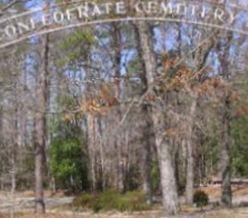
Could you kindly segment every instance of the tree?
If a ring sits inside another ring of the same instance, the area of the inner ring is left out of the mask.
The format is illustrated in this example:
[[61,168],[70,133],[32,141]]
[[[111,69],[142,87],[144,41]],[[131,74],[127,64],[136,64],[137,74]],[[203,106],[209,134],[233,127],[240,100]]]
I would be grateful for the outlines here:
[[[163,117],[161,113],[163,110],[163,108],[155,106],[157,107],[150,107],[149,112],[146,116],[151,116],[150,120],[152,121],[155,136],[155,140],[158,153],[159,157],[161,183],[163,195],[163,204],[166,209],[167,213],[171,215],[177,214],[179,209],[178,202],[178,197],[176,185],[175,173],[173,167],[170,149],[170,144],[168,139],[164,139],[163,133],[161,131],[161,127],[163,128],[163,123],[161,124],[163,121]],[[145,22],[137,24],[140,44],[142,45],[140,48],[142,53],[142,57],[144,65],[144,69],[147,88],[146,94],[145,92],[144,95],[149,94],[153,94],[154,86],[154,77],[156,66],[155,60],[152,54],[150,39],[151,40],[150,30]]]
[[[232,93],[230,89],[226,88],[226,90],[224,90],[223,109],[222,116],[221,121],[222,119],[222,128],[220,154],[220,173],[222,180],[222,195],[221,200],[222,204],[228,207],[232,207],[232,199],[231,176],[231,131],[230,127],[231,123],[231,97]],[[227,81],[230,77],[230,73],[228,67],[228,61],[231,44],[232,38],[232,33],[230,33],[226,35],[226,36],[223,53],[220,52],[220,56],[222,75]]]
[[56,138],[52,139],[51,146],[49,150],[52,174],[53,174],[55,178],[56,186],[62,189],[68,189],[74,193],[78,191],[83,191],[87,190],[88,186],[87,164],[87,160],[85,148],[85,143],[82,137],[82,132],[80,128],[74,124],[69,122],[61,122],[58,127]]
[[40,66],[39,74],[37,76],[37,92],[36,96],[37,100],[36,102],[35,123],[34,135],[35,151],[35,193],[36,213],[45,213],[44,191],[43,187],[44,179],[45,152],[46,142],[46,114],[48,95],[48,89],[49,67],[49,35],[42,38],[42,44]]

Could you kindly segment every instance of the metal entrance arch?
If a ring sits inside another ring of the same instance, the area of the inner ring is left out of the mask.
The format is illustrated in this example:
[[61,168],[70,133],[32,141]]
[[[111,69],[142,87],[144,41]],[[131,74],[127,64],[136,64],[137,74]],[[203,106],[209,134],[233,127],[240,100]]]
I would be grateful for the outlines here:
[[8,17],[3,17],[0,21],[0,49],[20,42],[35,36],[40,36],[45,34],[83,26],[103,24],[114,22],[143,21],[153,21],[177,23],[183,23],[191,25],[197,25],[208,28],[219,29],[225,31],[229,31],[247,36],[248,34],[248,8],[239,5],[229,4],[217,4],[212,1],[206,1],[202,2],[194,0],[182,3],[181,1],[172,2],[158,1],[139,1],[131,6],[127,5],[124,1],[120,1],[112,3],[107,1],[102,3],[92,3],[80,0],[78,1],[71,1],[68,3],[63,3],[45,7],[33,9]]

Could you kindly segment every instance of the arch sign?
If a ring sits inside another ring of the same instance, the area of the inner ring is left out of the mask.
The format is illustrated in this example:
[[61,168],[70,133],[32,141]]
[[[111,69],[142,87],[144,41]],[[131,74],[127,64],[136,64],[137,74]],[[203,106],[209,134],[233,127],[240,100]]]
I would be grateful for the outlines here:
[[139,20],[154,21],[162,21],[184,23],[196,25],[200,25],[205,27],[222,29],[228,31],[232,31],[241,34],[248,35],[248,22],[247,17],[248,9],[237,5],[230,4],[227,6],[223,4],[216,4],[210,1],[201,2],[192,0],[184,2],[180,1],[174,2],[151,0],[153,1],[139,1],[131,6],[124,1],[109,1],[97,3],[81,1],[70,1],[70,3],[65,3],[23,12],[10,17],[5,17],[0,20],[0,49],[12,45],[31,37],[66,29],[88,25],[99,24],[121,21],[135,21]]

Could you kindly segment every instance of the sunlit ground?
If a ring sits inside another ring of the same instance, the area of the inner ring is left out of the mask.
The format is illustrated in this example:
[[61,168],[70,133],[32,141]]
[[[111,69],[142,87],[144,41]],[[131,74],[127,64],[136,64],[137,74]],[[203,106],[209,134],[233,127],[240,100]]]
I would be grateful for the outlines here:
[[[32,213],[28,213],[16,214],[15,217],[18,218],[92,218],[126,218],[160,218],[165,217],[167,216],[163,216],[161,211],[147,211],[149,212],[137,213],[130,214],[126,213],[123,213],[123,214],[111,212],[103,214],[82,213],[74,214],[70,212],[66,213],[67,212],[61,213],[52,213],[44,215],[36,215]],[[248,216],[248,208],[236,208],[234,209],[228,210],[224,209],[220,209],[211,211],[201,211],[203,212],[197,211],[188,213],[184,212],[183,213],[182,215],[176,217],[182,217],[209,218],[247,218]],[[3,216],[2,214],[1,218],[7,218],[11,215],[7,215]]]
[[[112,212],[101,212],[97,214],[92,212],[78,211],[72,208],[68,205],[61,204],[59,207],[48,207],[48,213],[44,215],[37,215],[33,213],[31,208],[29,208],[29,212],[24,208],[23,213],[18,210],[14,217],[17,218],[166,218],[162,209],[161,205],[155,205],[151,211],[137,212],[130,213],[126,212],[123,213],[111,211]],[[235,207],[231,209],[223,209],[216,206],[210,205],[202,209],[183,205],[181,209],[180,215],[175,217],[182,218],[244,218],[248,218],[248,207]],[[240,203],[247,203],[242,205],[247,205],[248,199],[248,185],[240,185],[232,187],[233,193],[233,200],[238,206]],[[209,187],[200,188],[208,194],[212,202],[219,200],[220,196],[220,186],[209,186]],[[62,200],[67,198],[62,191],[57,193],[54,196],[51,192],[47,191],[45,193],[45,197],[52,199]],[[35,197],[33,191],[25,191],[27,192],[17,193],[16,197],[18,198],[27,199]],[[11,214],[5,211],[4,214],[0,212],[0,218],[7,218],[11,217]],[[0,193],[2,199],[8,193]],[[2,201],[3,204],[7,202]]]

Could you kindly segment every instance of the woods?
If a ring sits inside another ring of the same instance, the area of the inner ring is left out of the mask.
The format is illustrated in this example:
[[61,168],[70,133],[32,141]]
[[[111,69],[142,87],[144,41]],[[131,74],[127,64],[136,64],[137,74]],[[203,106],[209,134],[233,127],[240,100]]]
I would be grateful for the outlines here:
[[[10,209],[13,217],[15,212],[15,194],[30,190],[34,191],[35,213],[46,213],[46,191],[50,191],[54,194],[61,191],[67,195],[75,197],[74,203],[97,211],[104,207],[106,202],[110,202],[113,208],[121,211],[130,205],[136,210],[149,209],[159,202],[167,215],[178,215],[183,205],[193,206],[199,203],[194,201],[196,192],[199,188],[211,186],[214,180],[221,180],[221,192],[220,205],[231,209],[233,201],[232,179],[247,179],[248,175],[248,117],[247,93],[248,73],[247,63],[248,53],[248,43],[247,36],[218,28],[211,28],[195,24],[137,20],[128,20],[91,25],[38,35],[21,42],[1,49],[0,58],[0,191],[10,193],[12,205]],[[14,11],[33,8],[34,1],[2,1],[0,5],[0,18],[7,18]],[[131,0],[117,4],[119,12],[125,5],[130,15],[139,1]],[[72,1],[55,1],[51,3],[54,8],[64,10]],[[213,2],[218,5],[230,16],[230,9],[228,1],[217,1]],[[247,13],[236,10],[239,23],[247,22]],[[222,14],[205,18],[210,23],[214,20],[221,22]],[[115,15],[111,10],[107,13],[115,19]],[[145,18],[149,12],[140,11]],[[40,3],[45,9],[51,6]],[[145,5],[147,1],[140,1]],[[239,26],[238,22],[233,24]]]

